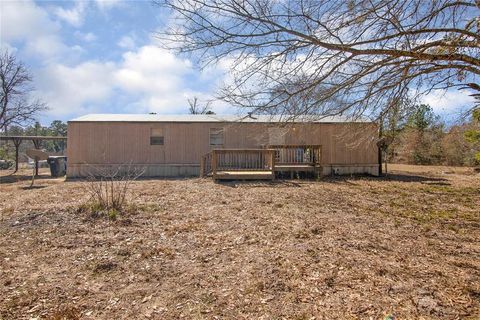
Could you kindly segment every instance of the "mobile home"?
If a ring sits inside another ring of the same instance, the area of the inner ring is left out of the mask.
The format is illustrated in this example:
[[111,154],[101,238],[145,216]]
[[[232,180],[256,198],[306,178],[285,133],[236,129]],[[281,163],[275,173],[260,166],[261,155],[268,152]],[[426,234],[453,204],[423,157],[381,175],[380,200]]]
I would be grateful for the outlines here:
[[377,175],[379,170],[377,145],[378,129],[374,123],[363,120],[350,121],[340,117],[328,117],[316,119],[299,118],[294,121],[285,122],[275,116],[251,116],[247,117],[212,115],[102,114],[91,114],[68,121],[68,162],[67,177],[85,177],[91,167],[111,167],[129,164],[143,167],[145,176],[173,177],[178,176],[197,176],[201,174],[202,158],[211,151],[224,149],[247,150],[284,146],[288,146],[299,149],[303,146],[318,146],[320,152],[316,160],[319,165],[320,174],[327,175],[332,173],[341,174],[363,173]]

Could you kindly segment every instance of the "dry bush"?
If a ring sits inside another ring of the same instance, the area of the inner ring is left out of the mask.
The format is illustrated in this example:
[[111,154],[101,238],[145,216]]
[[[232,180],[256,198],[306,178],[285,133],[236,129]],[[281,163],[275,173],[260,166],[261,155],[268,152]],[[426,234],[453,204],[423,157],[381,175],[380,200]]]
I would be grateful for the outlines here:
[[77,320],[81,319],[81,315],[77,308],[69,306],[58,309],[51,316],[47,317],[47,319],[52,320]]
[[83,204],[80,210],[92,213],[105,212],[110,218],[115,219],[118,214],[124,210],[127,204],[127,199],[132,183],[144,173],[144,168],[140,168],[129,165],[120,165],[122,166],[104,168],[92,167],[88,175],[87,190],[90,196],[90,200],[87,204]]

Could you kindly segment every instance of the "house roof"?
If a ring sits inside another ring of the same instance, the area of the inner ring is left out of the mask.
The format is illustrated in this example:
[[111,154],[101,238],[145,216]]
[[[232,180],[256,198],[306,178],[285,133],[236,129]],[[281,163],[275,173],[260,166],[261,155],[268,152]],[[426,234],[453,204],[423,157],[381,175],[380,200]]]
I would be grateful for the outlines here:
[[235,122],[256,123],[289,122],[306,122],[325,123],[370,122],[370,120],[363,118],[358,118],[354,119],[343,116],[297,116],[295,117],[287,115],[283,116],[277,115],[254,115],[250,116],[228,115],[209,115],[203,114],[199,115],[187,114],[169,115],[153,114],[89,114],[71,120],[68,122]]

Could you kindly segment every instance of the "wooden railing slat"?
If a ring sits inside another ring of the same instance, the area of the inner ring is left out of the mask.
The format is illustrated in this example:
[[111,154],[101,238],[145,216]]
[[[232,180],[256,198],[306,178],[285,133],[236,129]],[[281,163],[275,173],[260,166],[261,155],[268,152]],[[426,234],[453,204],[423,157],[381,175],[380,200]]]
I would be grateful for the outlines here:
[[266,149],[216,149],[212,151],[212,171],[214,174],[219,171],[237,170],[256,171],[271,170],[272,166],[272,161],[271,157],[274,156],[274,150]]
[[292,165],[299,165],[303,164],[316,166],[321,164],[321,145],[269,145],[266,147],[275,150],[276,154],[275,158],[277,164]]
[[201,162],[201,176],[205,176],[211,173],[214,179],[219,171],[263,171],[268,170],[274,173],[276,165],[309,165],[317,167],[321,165],[322,149],[320,145],[287,145],[283,146],[277,145],[261,149],[214,149],[202,157]]

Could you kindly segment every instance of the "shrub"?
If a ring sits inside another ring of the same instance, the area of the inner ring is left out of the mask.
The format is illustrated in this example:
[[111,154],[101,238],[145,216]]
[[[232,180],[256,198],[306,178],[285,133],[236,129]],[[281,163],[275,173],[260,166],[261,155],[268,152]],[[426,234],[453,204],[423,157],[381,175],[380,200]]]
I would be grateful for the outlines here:
[[143,174],[143,170],[129,166],[120,166],[116,168],[107,168],[105,169],[93,168],[89,174],[87,187],[90,197],[89,201],[81,206],[80,211],[89,212],[90,214],[97,215],[105,214],[110,219],[115,220],[118,216],[128,205],[127,197],[131,186],[134,181]]
[[119,213],[116,209],[113,208],[109,210],[108,209],[107,214],[108,218],[112,220],[116,220],[117,217]]

